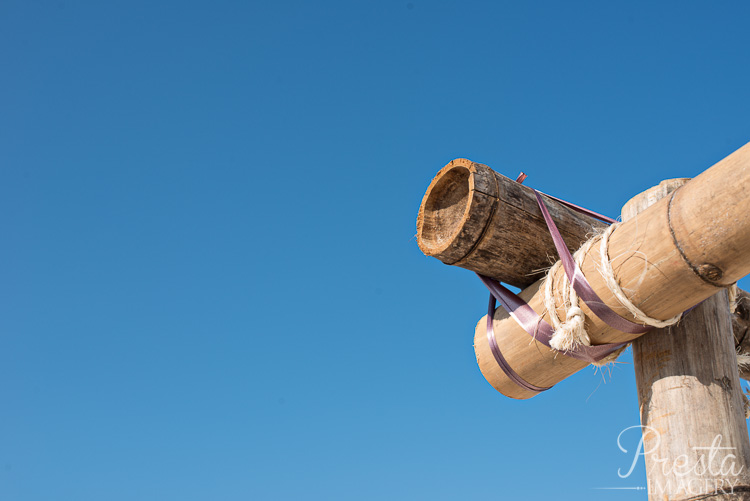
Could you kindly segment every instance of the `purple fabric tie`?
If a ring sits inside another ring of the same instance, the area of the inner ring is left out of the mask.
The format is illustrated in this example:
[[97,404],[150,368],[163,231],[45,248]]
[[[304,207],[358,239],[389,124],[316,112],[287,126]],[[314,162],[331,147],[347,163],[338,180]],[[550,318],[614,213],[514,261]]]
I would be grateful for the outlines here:
[[[493,319],[497,300],[515,321],[533,338],[548,347],[555,330],[522,299],[497,281],[481,274],[477,274],[491,293],[487,317],[487,336],[490,349],[496,361],[506,375],[519,386],[532,392],[542,392],[551,388],[537,386],[527,381],[514,371],[502,354],[494,334]],[[575,262],[538,192],[534,190],[540,208],[551,235],[567,277],[577,294],[597,317],[612,327],[623,332],[637,334],[648,331],[649,327],[634,323],[622,317],[608,307],[596,294]],[[565,355],[590,363],[599,361],[628,343],[609,343],[595,346],[580,345],[574,349],[565,351]],[[575,210],[612,224],[615,220],[549,195],[545,195]],[[521,173],[516,181],[522,183],[527,175]]]
[[513,370],[505,359],[498,345],[494,334],[493,325],[493,319],[496,302],[496,297],[491,293],[489,303],[487,318],[487,325],[486,329],[488,341],[491,351],[496,361],[507,376],[519,386],[533,392],[541,392],[549,389],[552,387],[542,387],[534,385],[524,379]]
[[[542,392],[551,388],[537,386],[525,380],[514,371],[502,354],[496,339],[493,327],[493,319],[497,300],[515,321],[533,338],[551,349],[550,342],[555,330],[522,299],[504,286],[498,281],[483,275],[477,274],[491,293],[487,317],[487,336],[490,349],[496,361],[506,375],[519,386],[532,392]],[[595,292],[575,262],[543,201],[540,193],[534,190],[541,211],[560,257],[561,263],[568,279],[578,295],[595,315],[611,327],[625,333],[640,334],[647,332],[651,327],[632,322],[622,317],[606,305]],[[627,342],[590,346],[580,345],[574,349],[562,352],[567,356],[587,362],[598,362],[615,351],[627,345]],[[572,209],[611,224],[615,223],[615,220],[555,197],[543,194]],[[516,181],[522,183],[527,176],[522,172]],[[692,310],[694,306],[684,313]]]
[[571,203],[562,199],[540,192],[542,194],[549,198],[554,200],[580,213],[585,214],[610,224],[613,224],[617,222],[616,220],[609,217]]
[[[532,337],[548,347],[555,330],[545,321],[522,299],[497,281],[481,274],[477,274],[491,293],[515,321]],[[577,348],[563,352],[567,356],[591,363],[597,362],[628,343],[609,343],[593,346],[579,345]],[[493,332],[492,336],[493,340],[490,344],[492,350],[493,343],[497,346]],[[493,353],[497,360],[498,356],[493,348]],[[492,312],[494,315],[494,302]]]
[[539,192],[534,190],[541,211],[552,237],[568,280],[578,295],[595,315],[611,327],[625,333],[640,334],[647,332],[650,327],[632,322],[622,317],[606,305],[595,292],[575,262],[545,205]]

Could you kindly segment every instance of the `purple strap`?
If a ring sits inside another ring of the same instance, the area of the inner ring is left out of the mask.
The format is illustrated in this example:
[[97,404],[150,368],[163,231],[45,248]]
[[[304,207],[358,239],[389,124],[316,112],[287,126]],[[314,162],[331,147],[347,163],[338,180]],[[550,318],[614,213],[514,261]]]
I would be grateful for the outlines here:
[[[529,391],[538,392],[547,391],[550,387],[537,386],[525,380],[511,368],[498,346],[493,327],[493,319],[497,300],[515,321],[533,338],[548,347],[555,330],[535,312],[525,301],[494,279],[477,274],[491,293],[487,317],[487,335],[490,349],[496,361],[506,375],[519,386]],[[648,331],[651,327],[634,323],[622,317],[608,307],[597,295],[584,276],[564,242],[541,197],[540,193],[534,190],[540,208],[551,235],[567,277],[576,292],[595,315],[610,326],[625,333],[640,334]],[[591,363],[599,361],[628,344],[624,342],[589,346],[579,345],[577,348],[563,352],[567,356]],[[615,223],[615,220],[549,195],[544,195],[575,210],[609,223]],[[521,173],[516,181],[522,183],[527,175]],[[685,313],[689,312],[698,305],[688,309]]]
[[[616,220],[583,207],[574,204],[567,201],[542,192],[541,193],[547,197],[556,201],[563,205],[568,207],[580,213],[585,214],[610,224],[613,224],[617,222]],[[527,177],[527,176],[524,172],[520,172],[516,179],[516,183],[522,184]]]
[[622,317],[606,305],[599,297],[590,285],[573,258],[549,213],[539,193],[534,190],[538,203],[548,227],[561,260],[562,265],[569,281],[578,295],[597,317],[613,328],[625,333],[640,334],[647,332],[650,327],[632,322]]
[[[548,347],[555,330],[545,321],[521,298],[495,280],[480,274],[477,274],[490,291],[491,295],[499,301],[503,307],[516,322],[532,337]],[[580,345],[576,348],[564,352],[565,355],[590,363],[597,362],[628,343],[610,343],[593,346]],[[496,359],[501,358],[492,347],[493,343],[497,346],[494,340],[490,345]],[[494,301],[492,313],[494,315]]]
[[496,361],[507,376],[519,386],[530,391],[537,392],[546,391],[552,387],[540,387],[528,382],[519,375],[512,369],[503,356],[495,338],[493,327],[493,319],[496,302],[494,295],[490,294],[489,304],[487,318],[487,327],[486,329],[488,341],[491,351]]
[[[551,388],[537,386],[525,380],[511,368],[498,346],[493,327],[493,319],[497,300],[515,321],[533,338],[548,347],[555,330],[545,321],[522,299],[497,281],[481,274],[477,274],[491,293],[487,317],[487,336],[490,349],[496,361],[505,374],[520,387],[533,392],[542,392]],[[580,270],[564,242],[539,193],[534,190],[541,211],[552,237],[568,279],[576,292],[596,316],[612,327],[626,333],[645,333],[649,327],[634,323],[620,316],[608,307],[596,294]],[[609,343],[595,346],[580,345],[574,349],[563,352],[568,356],[591,363],[599,361],[628,343]],[[545,194],[547,196],[575,210],[609,223],[617,222],[600,214]],[[516,181],[522,183],[527,176],[522,172]]]
[[616,220],[609,217],[579,206],[559,198],[543,193],[542,194],[576,211],[590,216],[610,224],[613,224],[617,222]]
[[500,282],[483,275],[477,274],[482,281],[489,290],[492,297],[496,298],[513,319],[531,336],[545,345],[549,347],[550,340],[554,331],[525,301],[501,284]]

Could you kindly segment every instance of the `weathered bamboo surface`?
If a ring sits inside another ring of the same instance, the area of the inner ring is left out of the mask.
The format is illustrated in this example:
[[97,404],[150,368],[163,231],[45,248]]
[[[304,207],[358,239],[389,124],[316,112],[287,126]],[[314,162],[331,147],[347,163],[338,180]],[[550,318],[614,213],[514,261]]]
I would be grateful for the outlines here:
[[[621,224],[611,235],[608,250],[617,280],[632,302],[651,317],[665,319],[675,316],[750,273],[750,198],[746,195],[750,186],[750,143],[738,150],[631,220]],[[498,343],[510,365],[521,377],[538,386],[551,386],[585,367],[586,363],[566,356],[532,340],[501,308],[494,314],[494,327]],[[480,320],[475,331],[475,350],[481,371],[490,384],[503,394],[515,398],[529,398],[537,394],[518,387],[498,367],[490,351],[486,337],[484,320]],[[599,246],[595,244],[583,260],[582,270],[594,289],[605,303],[626,318],[634,320],[608,289],[599,271]],[[638,337],[614,330],[595,317],[582,302],[582,308],[586,316],[586,328],[594,344],[629,341]],[[523,291],[520,295],[548,321],[538,281]],[[564,319],[563,300],[557,297],[558,314]],[[561,268],[553,279],[560,284],[563,272]]]
[[676,326],[647,333],[633,342],[633,356],[638,392],[649,493],[649,499],[689,500],[696,499],[750,499],[750,443],[744,413],[740,382],[737,372],[726,291],[720,291],[696,307]]
[[[537,203],[533,190],[495,172],[487,166],[464,159],[456,159],[451,162],[434,177],[423,198],[417,220],[417,242],[424,255],[437,257],[444,263],[465,268],[519,287],[529,286],[544,275],[545,271],[554,261],[550,256],[556,256],[555,248]],[[571,251],[576,249],[596,231],[607,226],[593,217],[576,212],[553,200],[545,197],[550,212]]]
[[[677,325],[648,332],[632,342],[633,360],[637,385],[648,486],[649,499],[687,500],[692,499],[750,499],[750,447],[735,353],[735,345],[726,290],[722,290],[695,307]],[[660,199],[668,195],[689,180],[680,179],[665,181],[633,198],[622,208],[622,221],[628,221]]]

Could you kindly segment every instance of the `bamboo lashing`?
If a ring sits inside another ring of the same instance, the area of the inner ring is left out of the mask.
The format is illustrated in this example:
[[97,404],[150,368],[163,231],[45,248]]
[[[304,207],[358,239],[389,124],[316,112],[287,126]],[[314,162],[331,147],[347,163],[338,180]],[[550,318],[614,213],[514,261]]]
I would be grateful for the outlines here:
[[[651,317],[665,319],[676,315],[735,282],[750,272],[750,201],[744,192],[750,185],[750,144],[741,148],[632,220],[621,224],[611,235],[608,251],[613,260],[617,280],[632,302]],[[528,335],[503,311],[497,309],[493,324],[497,340],[510,364],[524,379],[539,387],[551,386],[586,366],[585,362],[567,357],[536,342],[529,343]],[[480,320],[475,331],[475,348],[480,368],[486,379],[499,391],[514,398],[529,398],[535,394],[516,386],[495,364],[486,340],[485,322]],[[606,286],[598,268],[601,264],[597,252],[588,252],[582,261],[582,271],[605,303],[626,318],[636,320],[616,299]],[[587,306],[583,305],[587,330],[593,344],[630,341],[638,336],[624,334],[609,327],[593,315]],[[538,282],[519,294],[537,313],[545,312]],[[562,313],[563,300],[558,298],[558,314]]]

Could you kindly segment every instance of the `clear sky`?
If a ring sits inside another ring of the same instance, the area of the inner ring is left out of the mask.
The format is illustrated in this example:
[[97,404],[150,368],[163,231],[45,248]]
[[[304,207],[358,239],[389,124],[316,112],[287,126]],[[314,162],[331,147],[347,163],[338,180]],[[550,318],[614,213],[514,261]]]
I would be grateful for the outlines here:
[[641,491],[597,491],[596,487],[646,485],[643,465],[626,481],[616,475],[632,461],[615,443],[621,430],[640,423],[630,355],[606,379],[587,368],[542,396],[520,402],[503,397],[484,382],[471,349],[474,325],[485,312],[487,291],[471,273],[422,256],[414,238],[417,209],[432,176],[451,159],[465,156],[511,176],[525,170],[529,185],[615,217],[627,199],[666,178],[694,176],[750,140],[750,5],[746,2],[429,2],[425,0],[324,2],[182,2],[4,0],[0,5],[0,316],[0,499],[14,501],[496,499],[646,499]]

